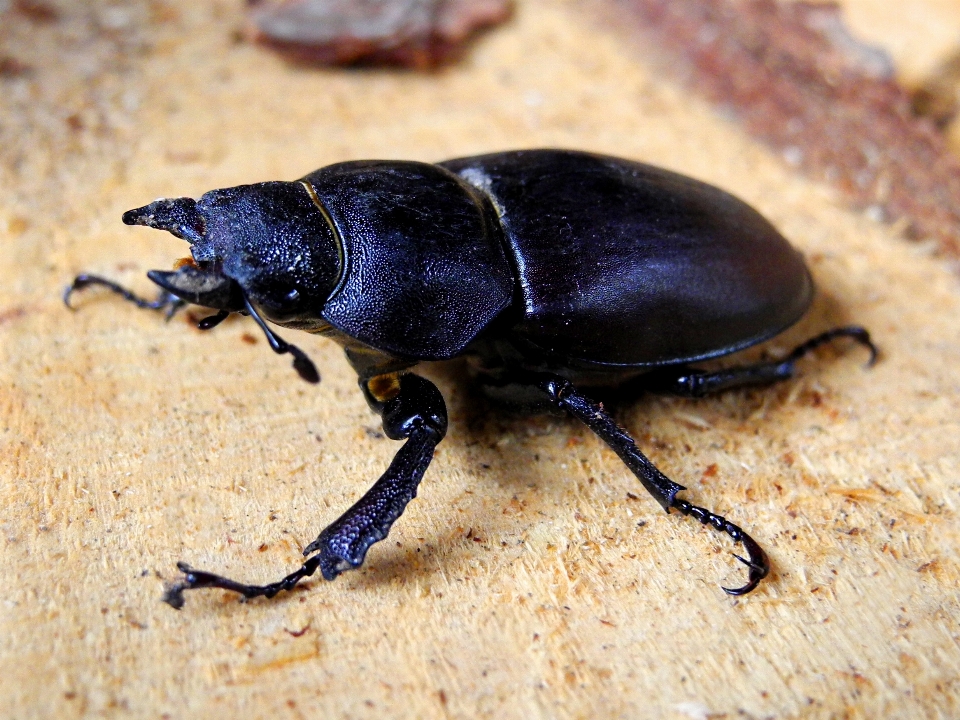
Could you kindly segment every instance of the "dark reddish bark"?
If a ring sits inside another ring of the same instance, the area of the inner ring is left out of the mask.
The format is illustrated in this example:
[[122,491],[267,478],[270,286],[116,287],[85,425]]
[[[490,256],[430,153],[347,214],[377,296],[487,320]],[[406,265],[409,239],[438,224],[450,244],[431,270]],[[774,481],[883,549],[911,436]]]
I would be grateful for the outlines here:
[[883,52],[859,43],[845,30],[837,5],[758,0],[617,0],[617,7],[639,19],[645,39],[656,44],[670,61],[685,67],[691,85],[712,100],[734,110],[750,132],[782,152],[787,161],[839,188],[858,208],[868,208],[882,219],[905,222],[913,238],[936,238],[943,253],[960,256],[960,162],[948,151],[945,139],[932,122],[913,113],[910,94],[894,79],[891,64]]
[[435,67],[458,57],[471,37],[480,29],[501,23],[511,15],[511,0],[263,0],[252,4],[251,17],[255,39],[278,50],[296,61],[317,64],[380,64],[399,65],[421,70]]

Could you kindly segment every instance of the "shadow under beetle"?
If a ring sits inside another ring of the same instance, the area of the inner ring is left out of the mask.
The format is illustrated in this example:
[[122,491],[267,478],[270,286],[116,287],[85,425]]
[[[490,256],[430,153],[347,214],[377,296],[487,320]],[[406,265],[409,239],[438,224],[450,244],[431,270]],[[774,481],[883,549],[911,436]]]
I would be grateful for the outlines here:
[[380,415],[387,437],[406,441],[374,487],[304,549],[304,565],[275,584],[250,586],[179,563],[184,578],[166,590],[164,601],[182,608],[184,590],[214,587],[269,598],[319,571],[326,580],[361,565],[370,546],[383,539],[411,500],[447,428],[446,405],[436,386],[408,370],[421,361],[469,357],[488,396],[529,410],[560,409],[579,419],[611,447],[665,510],[673,508],[729,535],[746,548],[747,583],[726,593],[747,594],[769,573],[769,561],[760,546],[735,523],[677,497],[684,488],[661,473],[600,405],[581,393],[577,385],[615,385],[629,380],[647,390],[695,398],[731,388],[774,383],[793,377],[795,362],[815,347],[844,335],[877,352],[866,330],[857,326],[834,328],[797,347],[784,359],[706,373],[688,364],[733,353],[775,336],[798,320],[810,306],[814,285],[802,258],[769,222],[742,201],[714,187],[662,169],[616,158],[557,149],[495,153],[434,164],[391,161],[348,162],[325,167],[295,182],[269,182],[211,191],[199,198],[162,199],[124,214],[124,223],[166,230],[190,243],[192,258],[180,261],[175,272],[150,271],[147,276],[163,290],[157,301],[146,301],[107,279],[80,274],[63,296],[90,285],[106,286],[141,307],[174,311],[188,303],[218,310],[198,325],[209,330],[232,313],[248,314],[261,327],[275,353],[290,353],[302,379],[318,383],[316,367],[301,350],[276,336],[267,322],[330,337],[342,345],[369,406]]

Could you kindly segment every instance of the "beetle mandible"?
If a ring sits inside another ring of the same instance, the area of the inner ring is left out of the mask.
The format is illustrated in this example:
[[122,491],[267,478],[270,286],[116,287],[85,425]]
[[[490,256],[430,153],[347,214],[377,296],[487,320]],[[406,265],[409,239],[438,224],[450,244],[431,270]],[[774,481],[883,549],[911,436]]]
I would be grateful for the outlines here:
[[390,439],[406,441],[374,487],[303,550],[306,560],[298,570],[267,586],[247,585],[179,563],[184,578],[167,589],[164,600],[179,609],[187,589],[217,587],[254,597],[271,597],[319,571],[327,581],[362,564],[370,546],[384,538],[412,499],[448,424],[444,400],[433,383],[409,371],[421,361],[469,357],[488,396],[529,410],[558,409],[578,418],[611,447],[665,510],[675,509],[725,533],[747,549],[748,582],[725,592],[738,596],[752,591],[769,572],[769,561],[759,544],[729,520],[677,497],[684,488],[661,473],[601,406],[577,389],[583,385],[616,385],[629,380],[650,391],[696,398],[726,389],[779,382],[794,376],[795,362],[817,346],[847,336],[869,348],[871,364],[878,354],[867,331],[858,325],[832,329],[798,346],[783,359],[708,372],[689,364],[747,348],[775,336],[798,320],[812,303],[813,283],[802,257],[766,219],[742,201],[713,186],[656,167],[607,156],[563,150],[532,150],[490,154],[434,164],[402,161],[358,161],[330,165],[293,182],[268,182],[211,191],[199,198],[162,199],[124,214],[123,223],[166,230],[190,243],[192,257],[179,262],[174,272],[150,271],[147,276],[162,289],[157,301],[143,299],[104,277],[78,275],[63,297],[89,285],[103,285],[141,307],[173,311],[188,303],[218,310],[198,324],[209,330],[233,312],[251,316],[277,353],[291,353],[296,371],[308,382],[320,381],[314,365],[300,349],[278,337],[268,323],[327,336],[342,345],[366,399]]

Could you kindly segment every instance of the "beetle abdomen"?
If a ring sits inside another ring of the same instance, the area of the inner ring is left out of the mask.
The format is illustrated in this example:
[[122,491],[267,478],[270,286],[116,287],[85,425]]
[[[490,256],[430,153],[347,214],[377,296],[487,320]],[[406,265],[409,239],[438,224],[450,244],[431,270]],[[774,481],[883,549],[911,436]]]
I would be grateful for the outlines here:
[[325,212],[329,214],[344,250],[342,279],[324,306],[323,318],[337,329],[367,345],[397,356],[420,360],[445,359],[459,354],[512,300],[514,282],[489,200],[454,174],[438,166],[418,162],[360,161],[328,166],[306,176]]
[[797,320],[811,303],[812,282],[802,258],[768,221],[742,201],[714,187],[659,168],[615,158],[570,151],[540,150],[491,154],[442,163],[489,196],[496,207],[519,282],[523,306],[511,332],[562,360],[615,365],[649,366],[689,361],[726,354],[772,337]]

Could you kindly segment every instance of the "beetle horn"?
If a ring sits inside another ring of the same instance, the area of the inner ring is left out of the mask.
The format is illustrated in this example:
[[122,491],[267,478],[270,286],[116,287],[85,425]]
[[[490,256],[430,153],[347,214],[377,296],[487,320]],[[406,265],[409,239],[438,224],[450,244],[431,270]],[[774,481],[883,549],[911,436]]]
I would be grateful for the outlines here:
[[128,225],[140,225],[168,231],[180,238],[186,240],[192,244],[201,240],[205,231],[205,222],[198,210],[195,199],[185,197],[173,199],[161,199],[142,207],[125,212],[121,220]]

